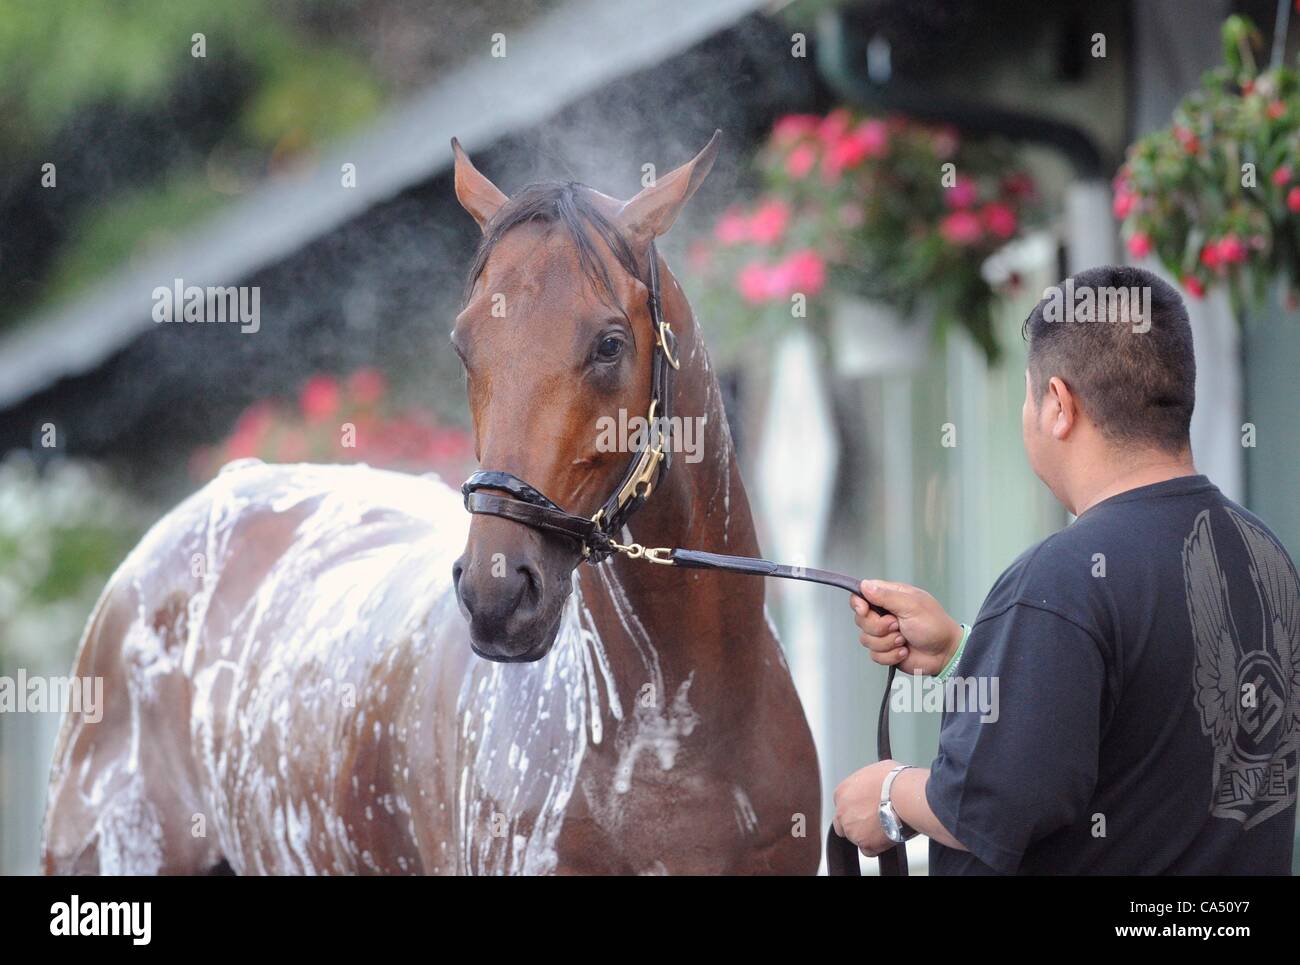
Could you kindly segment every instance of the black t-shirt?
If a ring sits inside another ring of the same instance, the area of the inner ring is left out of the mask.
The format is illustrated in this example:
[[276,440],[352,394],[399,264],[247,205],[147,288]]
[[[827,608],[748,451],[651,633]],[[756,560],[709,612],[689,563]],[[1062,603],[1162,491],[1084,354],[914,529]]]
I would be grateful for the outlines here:
[[1288,874],[1296,818],[1297,756],[1300,749],[1300,588],[1294,564],[1266,527],[1201,476],[1188,476],[1129,491],[1103,501],[1020,557],[998,580],[978,614],[955,674],[969,688],[971,677],[997,684],[994,712],[946,709],[926,797],[935,814],[969,853],[930,843],[932,874]]

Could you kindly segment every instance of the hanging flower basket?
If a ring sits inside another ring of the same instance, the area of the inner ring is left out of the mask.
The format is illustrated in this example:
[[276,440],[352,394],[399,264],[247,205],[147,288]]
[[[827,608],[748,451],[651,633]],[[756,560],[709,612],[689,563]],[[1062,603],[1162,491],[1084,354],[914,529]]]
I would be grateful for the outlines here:
[[702,316],[748,332],[763,322],[779,330],[800,318],[820,317],[831,295],[857,295],[884,303],[906,318],[915,317],[922,302],[933,318],[937,336],[954,326],[965,328],[992,361],[999,353],[992,320],[997,293],[980,272],[986,258],[1018,235],[1035,214],[1034,184],[1003,144],[965,142],[954,129],[921,124],[897,117],[869,117],[838,108],[826,116],[790,115],[778,121],[756,160],[765,189],[752,204],[727,211],[714,226],[711,238],[695,243],[688,259]]
[[1137,259],[1154,254],[1192,297],[1199,298],[1215,286],[1226,285],[1239,320],[1250,306],[1262,304],[1279,279],[1288,286],[1291,307],[1295,307],[1300,281],[1300,80],[1295,69],[1283,66],[1260,71],[1255,60],[1261,37],[1248,19],[1234,15],[1222,27],[1226,64],[1205,74],[1201,86],[1178,104],[1169,127],[1136,141],[1114,180],[1114,214],[1121,220],[1128,250]]

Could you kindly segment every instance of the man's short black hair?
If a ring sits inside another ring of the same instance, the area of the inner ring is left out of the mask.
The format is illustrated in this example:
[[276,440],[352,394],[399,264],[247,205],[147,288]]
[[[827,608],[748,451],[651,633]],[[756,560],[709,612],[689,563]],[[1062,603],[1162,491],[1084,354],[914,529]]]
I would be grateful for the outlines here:
[[1024,323],[1031,391],[1040,402],[1053,375],[1062,379],[1080,401],[1082,408],[1108,439],[1123,445],[1151,445],[1169,452],[1180,452],[1190,445],[1189,430],[1195,398],[1195,365],[1192,334],[1185,306],[1177,290],[1151,272],[1130,266],[1102,266],[1078,273],[1047,292]]

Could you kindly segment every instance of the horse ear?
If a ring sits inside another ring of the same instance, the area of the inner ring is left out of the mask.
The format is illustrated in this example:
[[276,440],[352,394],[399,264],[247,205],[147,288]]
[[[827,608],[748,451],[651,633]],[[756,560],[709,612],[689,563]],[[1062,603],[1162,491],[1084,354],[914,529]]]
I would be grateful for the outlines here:
[[636,247],[641,248],[670,229],[681,210],[707,176],[717,155],[721,134],[717,129],[707,145],[690,161],[662,177],[624,204],[618,216],[619,225]]
[[486,230],[486,224],[496,212],[509,199],[493,183],[476,169],[456,138],[452,137],[451,144],[454,156],[454,181],[457,198],[463,207],[475,218],[481,229]]

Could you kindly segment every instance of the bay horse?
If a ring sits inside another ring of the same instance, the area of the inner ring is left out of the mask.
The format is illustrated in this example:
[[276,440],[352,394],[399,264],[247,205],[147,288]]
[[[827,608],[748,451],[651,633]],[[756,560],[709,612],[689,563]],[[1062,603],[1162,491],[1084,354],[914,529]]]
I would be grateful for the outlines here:
[[[44,864],[47,873],[814,873],[819,865],[820,784],[812,737],[764,604],[763,581],[655,566],[621,556],[586,564],[572,541],[496,516],[467,514],[457,494],[438,479],[353,466],[275,465],[237,461],[157,523],[112,576],[87,624],[74,672],[104,679],[103,717],[96,724],[75,713],[65,718],[54,756],[45,821]],[[700,154],[624,203],[575,183],[535,183],[508,199],[453,142],[456,195],[484,232],[451,341],[464,364],[478,461],[530,480],[570,512],[591,515],[622,472],[628,456],[596,445],[600,417],[646,411],[654,335],[647,303],[648,258],[709,171],[717,151],[717,134]],[[658,259],[663,311],[677,334],[673,410],[703,427],[701,460],[677,459],[622,536],[652,545],[692,545],[757,556],[757,541],[716,378],[688,300],[666,264]]]

